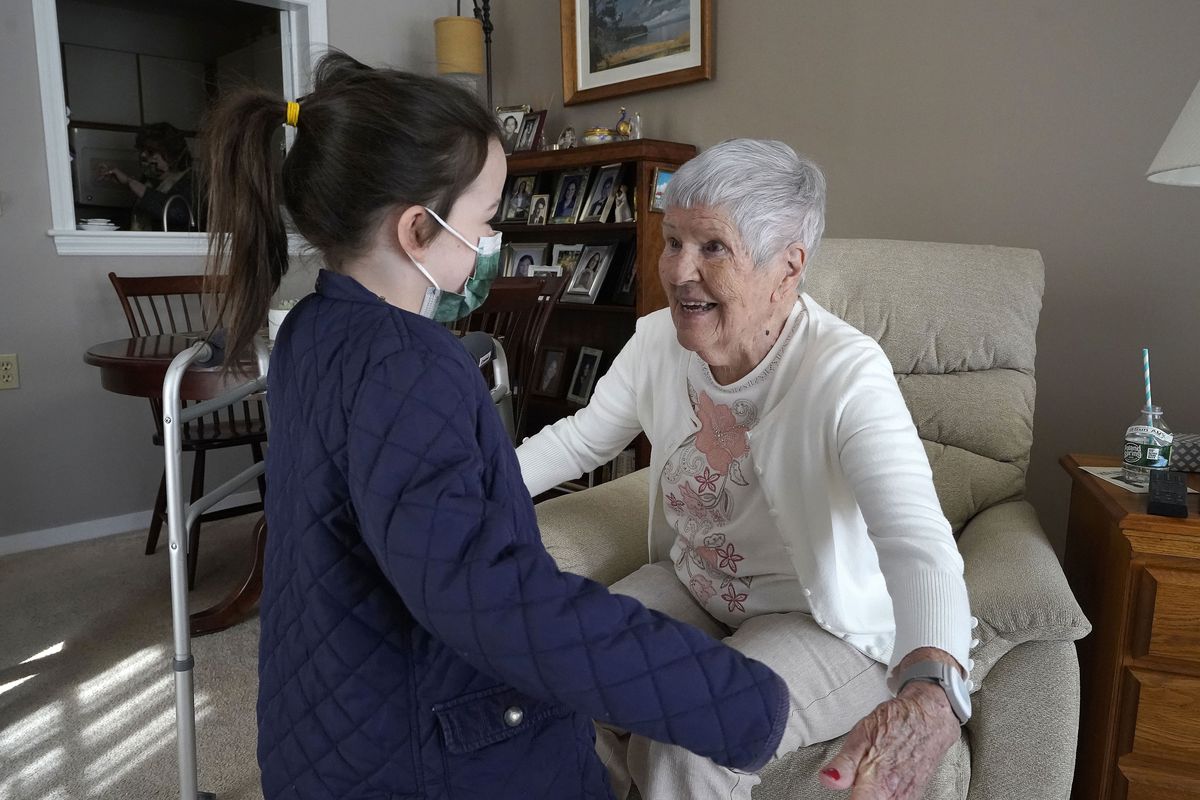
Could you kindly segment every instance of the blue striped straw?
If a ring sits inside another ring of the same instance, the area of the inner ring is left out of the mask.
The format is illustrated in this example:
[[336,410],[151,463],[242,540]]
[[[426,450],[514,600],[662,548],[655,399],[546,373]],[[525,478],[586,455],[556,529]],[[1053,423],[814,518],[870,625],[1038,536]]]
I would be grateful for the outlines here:
[[1152,406],[1151,382],[1150,377],[1149,355],[1148,348],[1143,348],[1143,362],[1145,390],[1145,399],[1146,409],[1149,410]]

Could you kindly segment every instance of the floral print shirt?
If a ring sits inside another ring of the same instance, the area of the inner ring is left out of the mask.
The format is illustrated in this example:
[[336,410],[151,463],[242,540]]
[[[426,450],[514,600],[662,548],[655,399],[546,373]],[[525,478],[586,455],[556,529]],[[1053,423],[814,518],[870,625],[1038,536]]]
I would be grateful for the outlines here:
[[714,618],[735,629],[746,619],[760,614],[809,610],[777,523],[771,516],[755,470],[749,432],[770,409],[764,405],[782,357],[804,320],[804,305],[798,302],[777,342],[756,369],[736,383],[724,386],[715,381],[707,364],[693,354],[688,376],[689,397],[701,429],[684,441],[668,461],[661,478],[664,512],[676,535],[671,554],[677,575],[694,597]]

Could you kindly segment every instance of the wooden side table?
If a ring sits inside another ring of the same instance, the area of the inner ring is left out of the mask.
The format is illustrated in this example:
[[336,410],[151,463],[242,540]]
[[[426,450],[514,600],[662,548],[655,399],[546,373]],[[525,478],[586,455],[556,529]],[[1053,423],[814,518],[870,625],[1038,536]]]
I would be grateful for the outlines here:
[[[1073,479],[1064,569],[1074,593],[1093,626],[1093,633],[1078,643],[1082,689],[1080,736],[1072,800],[1200,800],[1200,505],[1195,494],[1188,497],[1189,517],[1182,520],[1146,514],[1146,495],[1129,492],[1082,471],[1080,466],[1118,466],[1115,457],[1066,455],[1059,461]],[[1200,488],[1200,476],[1190,476],[1191,488]]]

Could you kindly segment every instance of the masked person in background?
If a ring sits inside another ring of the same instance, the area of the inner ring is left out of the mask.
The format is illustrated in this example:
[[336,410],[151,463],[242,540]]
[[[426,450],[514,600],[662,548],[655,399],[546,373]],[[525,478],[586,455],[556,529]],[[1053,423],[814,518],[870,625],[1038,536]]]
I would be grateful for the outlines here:
[[[734,769],[757,770],[774,754],[786,725],[788,690],[774,672],[691,627],[559,569],[544,548],[513,448],[476,364],[443,324],[478,308],[497,273],[501,237],[490,228],[507,175],[498,122],[474,97],[444,80],[367,67],[342,54],[325,56],[315,72],[313,93],[293,104],[258,89],[233,94],[216,107],[207,130],[213,230],[211,270],[227,281],[220,319],[227,332],[227,364],[234,364],[258,331],[289,259],[282,207],[325,262],[314,292],[289,312],[275,342],[268,379],[272,419],[266,510],[269,529],[261,604],[259,752],[264,798],[468,798],[572,800],[612,797],[606,773],[594,750],[594,718],[676,744]],[[271,168],[273,136],[285,119],[298,130],[277,182]]]
[[165,230],[174,231],[203,230],[199,189],[192,166],[192,160],[184,134],[170,124],[163,122],[144,126],[138,133],[135,141],[143,171],[142,180],[135,179],[116,167],[101,167],[101,176],[109,178],[128,188],[135,196],[130,229],[145,231],[163,231],[164,210],[168,210]]

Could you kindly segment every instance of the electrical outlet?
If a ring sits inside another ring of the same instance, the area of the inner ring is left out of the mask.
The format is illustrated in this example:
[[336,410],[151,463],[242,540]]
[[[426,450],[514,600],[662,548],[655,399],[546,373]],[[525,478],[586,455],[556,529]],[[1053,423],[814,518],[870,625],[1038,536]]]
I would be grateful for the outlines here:
[[16,354],[0,354],[0,390],[20,388],[19,377],[18,360]]

